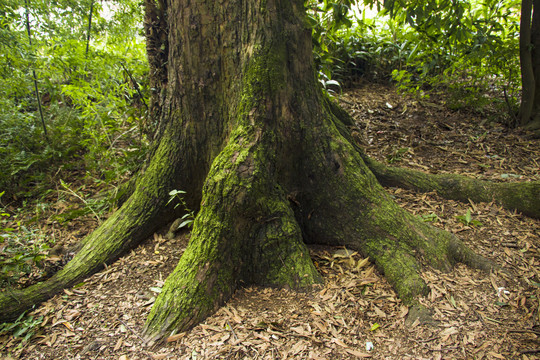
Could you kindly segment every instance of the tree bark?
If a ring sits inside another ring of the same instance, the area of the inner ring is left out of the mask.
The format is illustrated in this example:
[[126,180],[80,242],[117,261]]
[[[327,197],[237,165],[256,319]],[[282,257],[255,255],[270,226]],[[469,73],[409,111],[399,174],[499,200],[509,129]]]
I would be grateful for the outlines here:
[[152,140],[158,132],[161,112],[160,104],[166,88],[168,75],[168,40],[167,11],[167,4],[166,0],[145,0],[144,5],[145,5],[144,28],[146,40],[146,48],[150,71],[149,76],[149,86],[151,90],[149,105],[149,114],[147,122],[142,130]]
[[474,179],[454,174],[429,174],[409,169],[392,167],[387,166],[372,159],[364,157],[370,169],[384,186],[393,186],[421,192],[435,191],[444,198],[466,202],[470,200],[477,202],[488,202],[493,201],[508,209],[517,211],[534,218],[540,218],[540,181],[513,183],[506,182],[498,183]]
[[522,0],[520,28],[520,60],[522,80],[522,97],[520,111],[520,119],[521,125],[533,129],[540,129],[540,27],[540,0]]
[[[305,22],[303,1],[265,0],[182,1],[170,0],[165,5],[147,1],[147,18],[158,27],[157,32],[159,49],[168,49],[166,64],[158,58],[150,61],[152,74],[161,74],[154,81],[161,87],[153,105],[159,128],[149,164],[137,178],[132,195],[113,216],[84,241],[82,249],[67,266],[50,280],[24,290],[0,295],[0,320],[4,321],[96,271],[105,263],[112,261],[176,217],[173,204],[167,205],[169,190],[178,189],[186,191],[185,202],[197,213],[190,242],[177,267],[168,278],[152,309],[145,327],[145,335],[149,341],[156,341],[176,331],[184,331],[201,321],[231,296],[235,289],[246,284],[307,288],[322,280],[309,257],[306,243],[346,246],[369,256],[388,279],[406,304],[412,304],[429,290],[418,273],[427,265],[448,271],[457,261],[486,270],[493,264],[475,254],[453,235],[428,225],[399,207],[384,190],[348,134],[346,126],[352,121],[341,109],[324,97],[316,80],[312,59],[310,30]],[[166,81],[161,70],[153,67],[166,65]]]
[[533,0],[533,11],[531,29],[531,42],[532,46],[531,53],[533,71],[535,82],[535,87],[533,104],[532,119],[528,127],[535,129],[540,129],[540,0]]

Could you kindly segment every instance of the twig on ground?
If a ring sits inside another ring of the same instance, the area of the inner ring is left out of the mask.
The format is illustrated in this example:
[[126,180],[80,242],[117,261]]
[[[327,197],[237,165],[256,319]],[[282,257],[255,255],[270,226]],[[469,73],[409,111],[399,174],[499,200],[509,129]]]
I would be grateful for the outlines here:
[[530,329],[526,329],[520,330],[516,329],[514,330],[510,330],[507,332],[514,333],[532,333],[538,335],[540,335],[540,331],[538,331]]
[[141,337],[138,333],[131,328],[130,328],[128,324],[123,321],[119,316],[117,320],[120,322],[129,330],[135,335],[142,341],[143,345],[146,345],[146,343],[145,339]]
[[412,339],[414,341],[418,343],[425,343],[435,340],[439,338],[439,336],[435,336],[424,340],[420,340]]
[[101,346],[95,357],[94,356],[94,360],[96,360],[102,352],[103,350]]
[[446,351],[459,349],[459,347],[455,346],[453,347],[447,347],[439,349],[430,349],[430,351]]
[[238,338],[233,328],[228,320],[227,319],[227,324],[229,327],[236,341],[237,339],[238,341]]
[[533,354],[540,353],[540,349],[532,349],[530,350],[526,350],[520,351],[520,354]]

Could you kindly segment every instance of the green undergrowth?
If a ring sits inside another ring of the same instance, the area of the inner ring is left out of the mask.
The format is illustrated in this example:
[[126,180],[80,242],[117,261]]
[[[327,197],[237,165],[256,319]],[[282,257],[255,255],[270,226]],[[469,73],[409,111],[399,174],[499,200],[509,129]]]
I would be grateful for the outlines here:
[[[19,0],[7,0],[0,16],[0,121],[0,190],[5,192],[4,200],[10,202],[34,198],[58,186],[60,177],[68,173],[89,173],[95,178],[109,182],[129,175],[137,169],[144,158],[147,146],[146,136],[153,130],[147,119],[147,105],[149,92],[147,76],[148,70],[144,40],[140,35],[142,10],[135,1],[117,0],[105,5],[91,1],[73,2],[65,0],[53,3],[40,0],[29,3]],[[28,24],[21,14],[30,14]],[[92,23],[88,22],[92,9]]]
[[[49,250],[54,241],[46,238],[40,230],[34,227],[24,225],[17,215],[12,215],[0,206],[0,289],[22,285],[21,282],[27,282],[34,278],[40,278],[43,274],[43,266]],[[0,193],[0,201],[3,194],[4,193]]]
[[[0,17],[0,291],[22,288],[45,279],[61,267],[60,257],[51,254],[56,241],[52,228],[62,231],[81,218],[99,223],[105,219],[114,205],[120,183],[131,178],[144,162],[155,124],[149,121],[148,109],[149,85],[145,42],[142,36],[142,6],[133,0],[115,0],[105,3],[86,0],[78,2],[63,0],[52,2],[42,1],[5,0]],[[0,326],[0,336],[10,335],[27,340],[37,319],[25,316],[14,322]]]
[[14,348],[16,350],[20,349],[27,345],[29,340],[36,334],[44,320],[43,316],[28,315],[27,313],[22,313],[16,320],[10,323],[4,323],[0,324],[0,336],[6,336],[10,338],[9,344],[17,344]]
[[[481,3],[453,2],[426,2],[416,1],[405,3],[398,0],[381,4],[371,1],[362,2],[366,9],[352,12],[358,2],[351,0],[331,0],[327,1],[307,0],[306,4],[312,29],[315,61],[323,89],[332,94],[338,94],[344,89],[364,80],[394,83],[399,90],[423,98],[428,98],[435,94],[444,94],[445,102],[450,108],[495,113],[499,120],[514,125],[518,108],[521,85],[518,48],[519,30],[519,2],[513,0],[501,2],[489,1]],[[366,16],[369,6],[373,15]]]

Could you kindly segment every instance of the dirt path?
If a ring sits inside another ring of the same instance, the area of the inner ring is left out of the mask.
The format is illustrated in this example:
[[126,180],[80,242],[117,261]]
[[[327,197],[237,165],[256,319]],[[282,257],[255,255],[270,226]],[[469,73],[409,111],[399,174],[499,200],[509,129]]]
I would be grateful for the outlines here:
[[[146,349],[140,336],[148,312],[167,275],[176,264],[188,240],[188,233],[170,241],[158,235],[100,273],[42,305],[35,313],[45,317],[40,334],[22,349],[15,349],[16,342],[8,338],[1,339],[2,354],[7,358],[34,359],[346,359],[367,357],[381,359],[540,359],[540,328],[540,222],[505,210],[494,204],[465,204],[441,199],[434,194],[418,194],[398,189],[388,189],[400,205],[438,226],[455,233],[477,252],[497,262],[508,271],[487,274],[459,265],[449,274],[427,269],[423,275],[432,293],[420,301],[433,312],[433,324],[410,323],[405,320],[409,309],[403,305],[385,280],[368,261],[343,249],[327,248],[311,248],[312,255],[325,279],[325,285],[307,293],[251,287],[237,291],[233,299],[214,315],[188,333],[173,335],[164,348]],[[540,180],[540,142],[517,130],[509,130],[474,114],[446,110],[442,103],[407,100],[384,86],[370,85],[349,92],[343,96],[344,104],[360,123],[354,135],[370,155],[382,160],[430,172],[454,172],[497,181]],[[476,225],[463,224],[468,209]]]

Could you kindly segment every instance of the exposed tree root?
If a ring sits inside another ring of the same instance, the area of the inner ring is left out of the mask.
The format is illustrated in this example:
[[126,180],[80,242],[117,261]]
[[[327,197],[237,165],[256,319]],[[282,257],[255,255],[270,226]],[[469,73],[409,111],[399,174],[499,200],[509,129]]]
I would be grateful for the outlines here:
[[302,240],[301,230],[295,219],[284,192],[275,181],[275,167],[271,159],[272,153],[255,139],[261,135],[239,131],[233,135],[229,144],[214,162],[207,179],[201,210],[196,219],[191,241],[174,272],[169,276],[149,316],[145,330],[146,337],[150,343],[178,331],[184,331],[200,322],[231,296],[239,284],[257,283],[272,286],[287,286],[297,289],[322,281],[309,256],[309,252]]
[[[297,215],[306,235],[305,242],[339,246],[344,245],[354,249],[371,258],[396,290],[401,299],[410,305],[418,294],[426,294],[428,290],[419,273],[423,265],[429,265],[447,272],[458,261],[474,267],[486,270],[494,266],[489,261],[477,255],[467,247],[455,236],[425,223],[399,207],[387,194],[364,162],[360,154],[350,142],[340,136],[339,121],[328,121],[323,132],[328,134],[327,145],[312,146],[314,152],[305,156],[316,158],[306,161],[311,165],[302,171],[307,175],[303,180],[306,186],[295,194]],[[325,166],[312,166],[321,162]]]
[[515,210],[533,218],[540,218],[540,181],[512,183],[505,182],[498,183],[473,179],[464,176],[452,174],[429,174],[419,171],[408,169],[387,166],[375,160],[365,157],[364,158],[368,166],[382,184],[386,186],[395,186],[420,192],[435,191],[444,198],[466,202],[470,199],[475,202],[495,202],[510,210]]
[[[121,209],[110,218],[98,229],[86,238],[81,249],[65,267],[47,280],[36,284],[22,290],[8,290],[0,294],[0,322],[6,322],[15,318],[21,313],[55,295],[63,289],[74,285],[103,268],[104,264],[113,262],[124,252],[130,249],[158,229],[150,227],[148,222],[139,217],[137,223],[127,211]],[[149,216],[151,220],[153,214],[138,214],[142,216]]]
[[367,156],[362,149],[357,146],[351,135],[348,127],[354,125],[354,121],[350,115],[331,100],[327,99],[325,103],[330,112],[335,116],[335,124],[341,135],[347,139],[355,148],[371,171],[376,177],[379,183],[385,186],[393,186],[420,192],[436,191],[439,195],[447,199],[465,202],[471,200],[475,202],[489,202],[493,201],[510,210],[515,210],[533,218],[540,218],[540,181],[510,183],[506,182],[498,183],[479,180],[455,174],[430,174],[415,170],[388,166]]
[[145,330],[147,339],[152,342],[178,331],[184,331],[200,322],[231,296],[239,284],[253,284],[298,287],[304,287],[320,280],[308,255],[303,242],[351,247],[370,257],[384,274],[406,304],[414,304],[418,295],[426,295],[429,290],[419,274],[423,266],[428,265],[447,271],[458,261],[483,269],[491,268],[491,262],[475,254],[453,235],[433,227],[414,217],[394,203],[365,164],[360,154],[340,133],[330,113],[322,106],[313,132],[303,131],[301,138],[290,140],[303,152],[287,157],[289,143],[284,143],[279,128],[263,125],[268,119],[265,109],[256,103],[248,119],[240,120],[227,145],[214,162],[206,180],[201,208],[194,225],[193,237],[177,268],[168,279],[150,314]]
[[97,229],[83,240],[80,249],[71,261],[67,263],[65,267],[49,279],[21,290],[8,290],[0,294],[0,322],[6,322],[14,319],[23,312],[55,295],[63,289],[74,285],[103,268],[104,264],[111,263],[124,253],[133,248],[163,226],[175,216],[172,207],[167,207],[168,193],[174,186],[170,179],[174,179],[174,168],[160,167],[159,163],[169,158],[170,147],[164,146],[164,142],[157,151],[145,174],[138,183],[132,196],[108,219]]

